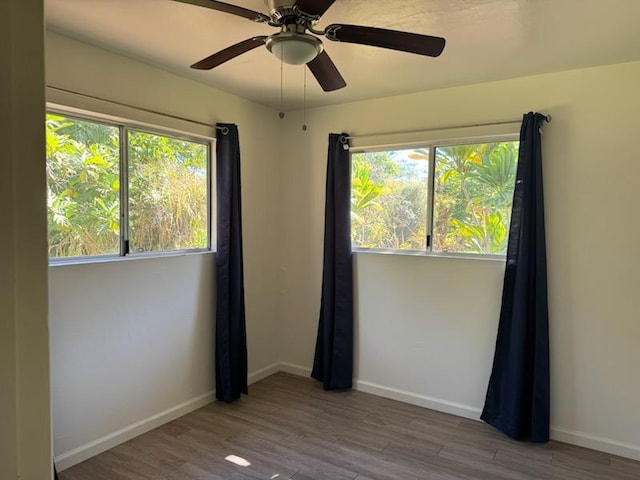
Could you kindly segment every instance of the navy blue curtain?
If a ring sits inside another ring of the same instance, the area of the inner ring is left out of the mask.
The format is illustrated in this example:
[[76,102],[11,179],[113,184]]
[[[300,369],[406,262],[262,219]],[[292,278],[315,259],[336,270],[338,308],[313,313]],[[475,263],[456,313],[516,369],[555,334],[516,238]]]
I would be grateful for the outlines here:
[[312,377],[322,382],[326,390],[351,388],[353,373],[353,287],[350,214],[351,208],[351,168],[348,147],[345,141],[347,134],[329,134],[329,141],[326,186],[324,249],[322,292],[318,331]]
[[234,124],[218,124],[216,148],[217,212],[216,294],[215,362],[216,384],[216,397],[226,402],[231,402],[239,398],[242,393],[247,394],[247,354],[243,270],[241,203],[240,156],[238,130]]
[[541,142],[541,128],[546,116],[531,112],[524,115],[520,137],[520,147],[509,237],[500,318],[493,367],[481,418],[514,439],[545,443],[549,440],[550,400],[549,342],[545,231],[543,193]]

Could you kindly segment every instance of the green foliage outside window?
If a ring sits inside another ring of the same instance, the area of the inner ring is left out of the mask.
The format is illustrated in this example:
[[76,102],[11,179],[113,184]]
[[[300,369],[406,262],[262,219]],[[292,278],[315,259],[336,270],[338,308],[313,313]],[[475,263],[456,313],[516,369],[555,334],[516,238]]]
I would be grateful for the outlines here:
[[380,248],[418,250],[426,248],[426,222],[428,162],[408,158],[409,151],[354,153],[352,157],[352,239],[355,246],[366,248]]
[[58,115],[48,114],[46,118],[46,132],[49,253],[50,257],[65,257],[95,255],[118,254],[120,249],[119,197],[120,193],[119,168],[119,128],[110,126],[78,120],[71,120]]
[[434,193],[428,192],[427,169],[429,162],[429,149],[364,153],[353,153],[352,158],[352,236],[354,246],[364,248],[385,248],[411,250],[426,250],[428,195],[433,194],[432,251],[439,252],[491,254],[505,254],[507,245],[513,192],[517,165],[518,142],[501,142],[497,143],[436,147],[435,154]]
[[120,178],[128,178],[129,196],[128,200],[131,252],[146,252],[206,248],[208,244],[207,167],[208,149],[205,144],[137,131],[130,131],[126,140],[129,162],[128,177],[122,177],[120,170],[120,151],[121,143],[119,127],[52,114],[46,116],[49,250],[50,257],[76,257],[120,254],[121,237],[121,193]]
[[129,205],[130,247],[133,252],[180,250],[206,248],[208,242],[207,219],[208,215],[207,202],[207,145],[147,133],[131,131],[129,135]]

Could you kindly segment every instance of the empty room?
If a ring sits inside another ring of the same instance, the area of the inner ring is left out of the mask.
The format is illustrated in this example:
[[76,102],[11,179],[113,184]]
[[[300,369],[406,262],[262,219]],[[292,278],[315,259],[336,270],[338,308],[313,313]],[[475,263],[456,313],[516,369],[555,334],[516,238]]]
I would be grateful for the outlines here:
[[0,166],[0,207],[5,219],[0,240],[0,478],[4,480],[282,479],[303,480],[640,480],[640,316],[635,297],[640,283],[638,200],[640,169],[635,136],[640,125],[640,3],[636,0],[393,0],[9,0],[0,4],[0,96],[5,113],[0,132],[5,151]]

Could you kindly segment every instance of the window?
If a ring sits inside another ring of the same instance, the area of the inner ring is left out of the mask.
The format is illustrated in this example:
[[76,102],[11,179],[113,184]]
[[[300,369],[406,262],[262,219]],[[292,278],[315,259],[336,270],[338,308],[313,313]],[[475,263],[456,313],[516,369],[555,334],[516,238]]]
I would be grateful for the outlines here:
[[424,148],[358,152],[352,152],[352,241],[355,248],[368,249],[461,254],[505,255],[506,251],[518,154],[518,142],[508,141],[481,144],[433,145]]
[[207,177],[208,149],[206,145],[138,131],[129,131],[128,136],[128,169],[129,233],[130,251],[139,252],[198,249],[206,249],[208,245],[208,226]]
[[177,138],[173,136],[134,129],[124,125],[71,117],[62,114],[48,113],[46,117],[49,251],[50,258],[121,256],[140,253],[197,250],[207,250],[210,244],[209,222],[210,144],[202,140]]
[[429,168],[428,150],[400,150],[394,151],[359,153],[352,154],[352,238],[354,245],[364,248],[377,248],[411,250],[426,250],[427,230],[428,179]]

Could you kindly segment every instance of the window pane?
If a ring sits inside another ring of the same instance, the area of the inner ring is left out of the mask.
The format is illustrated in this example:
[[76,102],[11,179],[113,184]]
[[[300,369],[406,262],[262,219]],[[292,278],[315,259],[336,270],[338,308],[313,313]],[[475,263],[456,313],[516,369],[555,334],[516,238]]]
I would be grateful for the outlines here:
[[518,153],[518,142],[503,142],[498,143],[441,147],[436,148],[434,214],[433,235],[434,239],[433,251],[447,252],[497,254],[506,254],[513,193],[516,173]]
[[143,132],[131,131],[128,136],[129,186],[129,236],[131,252],[146,252],[208,248],[207,170],[208,145]]
[[62,257],[118,254],[120,249],[119,228],[119,128],[93,122],[73,119],[47,113],[46,120],[49,257]]
[[426,250],[426,244],[429,153],[428,149],[358,153],[352,154],[352,239],[354,247],[411,250]]

